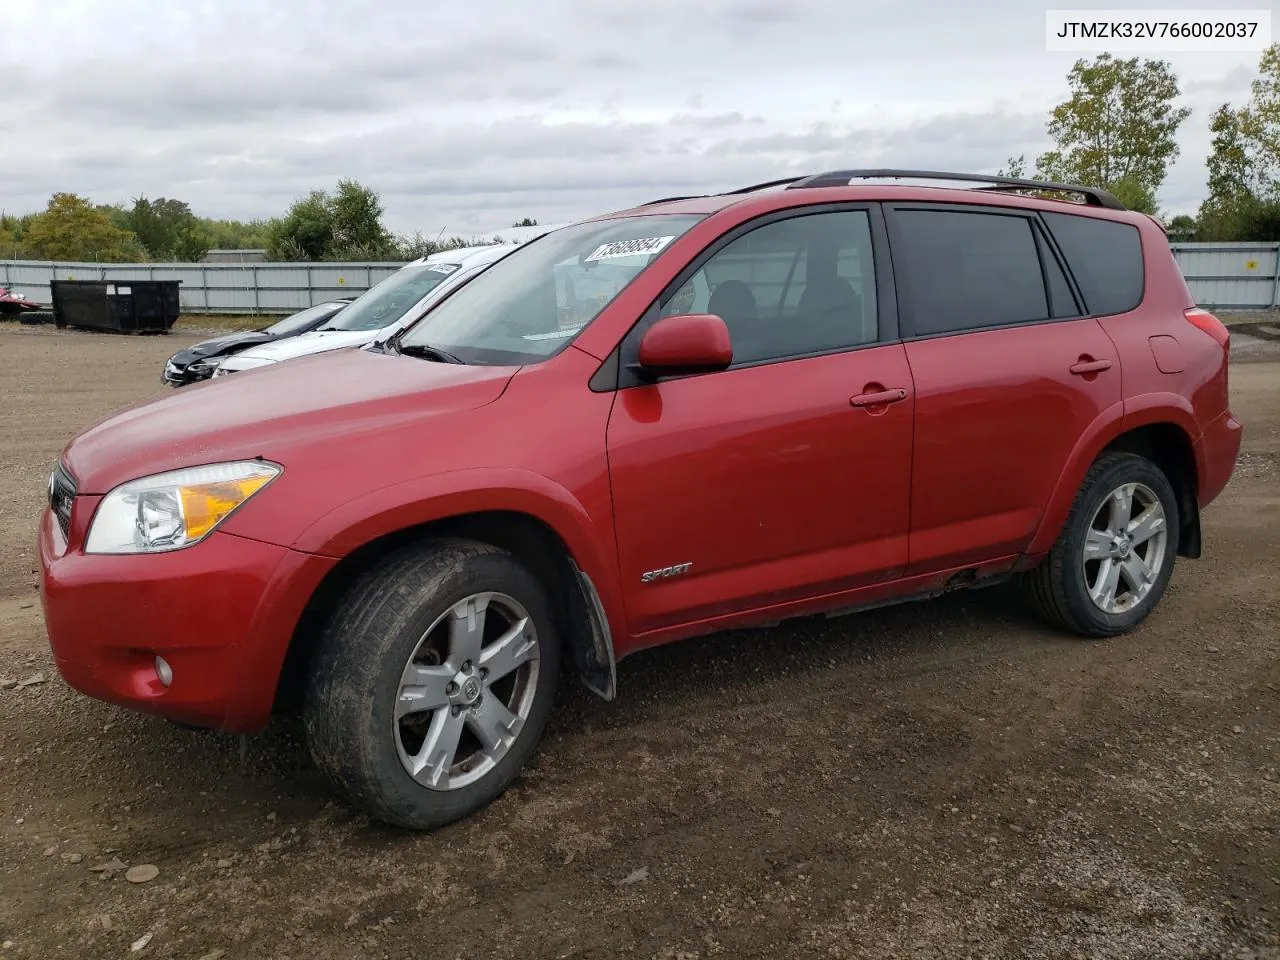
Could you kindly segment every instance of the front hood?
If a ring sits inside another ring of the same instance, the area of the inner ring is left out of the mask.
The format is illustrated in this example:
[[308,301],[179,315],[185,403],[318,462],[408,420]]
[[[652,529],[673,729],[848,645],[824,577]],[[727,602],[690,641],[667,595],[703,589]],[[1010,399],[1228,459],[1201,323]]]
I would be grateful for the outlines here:
[[181,467],[257,457],[288,463],[290,452],[306,448],[325,450],[327,456],[342,458],[345,437],[383,430],[407,430],[405,442],[412,442],[414,422],[448,413],[474,409],[497,400],[517,368],[448,364],[366,351],[343,351],[238,373],[233,377],[202,382],[115,414],[71,440],[63,452],[63,461],[76,479],[79,493],[102,494],[125,481]]
[[245,359],[277,362],[334,350],[365,345],[378,337],[380,330],[356,331],[336,331],[314,331],[290,338],[258,346],[237,355]]
[[227,335],[207,340],[175,353],[172,359],[180,365],[188,364],[196,360],[223,354],[234,348],[268,343],[275,339],[274,335],[259,331],[247,331]]

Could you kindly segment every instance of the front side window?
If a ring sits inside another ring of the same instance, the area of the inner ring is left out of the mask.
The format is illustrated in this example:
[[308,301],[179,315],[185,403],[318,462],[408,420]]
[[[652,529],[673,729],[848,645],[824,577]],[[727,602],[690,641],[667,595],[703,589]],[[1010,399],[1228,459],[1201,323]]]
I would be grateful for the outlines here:
[[433,289],[461,268],[458,263],[435,262],[412,265],[402,268],[372,287],[335,316],[322,330],[367,331],[382,329],[398,321]]
[[448,296],[401,337],[401,347],[440,348],[466,363],[491,364],[519,364],[539,362],[558,352],[603,311],[614,298],[676,239],[704,217],[700,215],[652,215],[592,221],[561,228],[521,246]]
[[1045,282],[1031,222],[1023,216],[932,210],[899,210],[894,213],[893,257],[896,271],[901,271],[906,277],[915,335],[925,336],[1048,319],[1050,314]]
[[731,333],[735,365],[850,348],[877,340],[876,294],[870,223],[864,210],[805,214],[768,223],[738,237],[709,258],[700,269],[659,305],[661,316],[708,312],[723,318]]

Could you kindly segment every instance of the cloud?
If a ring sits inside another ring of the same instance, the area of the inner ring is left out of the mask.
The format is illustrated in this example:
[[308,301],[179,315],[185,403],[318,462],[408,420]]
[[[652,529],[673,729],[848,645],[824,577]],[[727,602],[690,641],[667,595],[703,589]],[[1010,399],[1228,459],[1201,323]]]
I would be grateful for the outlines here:
[[[8,0],[0,54],[11,65],[0,88],[0,113],[19,134],[0,154],[0,192],[7,210],[41,208],[54,190],[73,190],[110,203],[142,194],[180,197],[207,215],[248,218],[278,215],[294,198],[352,176],[379,191],[393,230],[490,229],[527,215],[546,221],[579,218],[664,195],[706,192],[821,169],[884,165],[993,171],[1012,156],[1044,151],[1046,112],[1066,93],[1065,75],[1074,57],[1043,52],[1043,12],[1017,0],[989,0],[979,14],[939,0],[920,0],[912,7],[829,0],[653,0],[641,4],[548,0],[536,4],[496,0],[479,7],[382,0],[163,2],[156,0]],[[1218,101],[1246,97],[1256,55],[1172,58],[1195,113],[1182,132],[1183,154],[1172,170],[1161,201],[1192,206],[1203,189],[1208,114]],[[36,59],[20,55],[27,45],[43,51]]]

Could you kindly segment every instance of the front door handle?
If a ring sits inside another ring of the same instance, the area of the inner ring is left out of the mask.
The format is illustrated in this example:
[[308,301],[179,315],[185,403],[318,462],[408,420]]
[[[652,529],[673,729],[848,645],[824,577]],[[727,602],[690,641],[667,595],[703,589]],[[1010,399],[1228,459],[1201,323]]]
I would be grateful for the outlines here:
[[1074,375],[1084,376],[1104,371],[1110,369],[1112,365],[1112,361],[1108,359],[1093,360],[1091,359],[1082,359],[1078,362],[1073,364],[1069,367],[1069,372]]
[[883,390],[859,394],[850,398],[851,405],[855,407],[863,407],[880,406],[898,402],[906,399],[907,393],[905,389],[899,388],[895,389]]

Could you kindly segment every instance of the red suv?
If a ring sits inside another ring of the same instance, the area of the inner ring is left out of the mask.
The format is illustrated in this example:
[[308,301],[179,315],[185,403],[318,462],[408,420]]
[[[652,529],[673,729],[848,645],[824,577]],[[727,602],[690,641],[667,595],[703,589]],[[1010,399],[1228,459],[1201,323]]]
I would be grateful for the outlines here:
[[197,725],[239,732],[259,730],[278,707],[300,704],[314,761],[349,799],[389,823],[428,829],[470,814],[500,794],[536,748],[564,665],[606,700],[615,696],[615,661],[644,648],[730,627],[861,608],[1016,577],[1052,623],[1089,638],[1129,631],[1160,601],[1177,558],[1201,554],[1200,512],[1230,479],[1243,430],[1228,408],[1228,331],[1193,302],[1159,223],[1093,188],[959,174],[880,170],[833,172],[716,195],[665,200],[561,228],[512,251],[390,342],[298,360],[203,384],[114,416],[71,441],[54,470],[39,537],[44,611],[53,652],[66,682],[94,697]]

